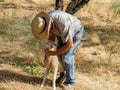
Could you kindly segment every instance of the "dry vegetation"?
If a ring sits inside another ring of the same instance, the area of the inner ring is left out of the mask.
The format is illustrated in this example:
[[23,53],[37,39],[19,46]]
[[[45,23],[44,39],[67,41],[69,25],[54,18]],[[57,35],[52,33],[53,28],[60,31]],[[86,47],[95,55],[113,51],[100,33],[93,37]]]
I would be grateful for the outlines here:
[[[42,61],[43,59],[43,53],[44,45],[39,41],[35,39],[31,32],[30,27],[31,21],[38,12],[43,10],[48,11],[54,9],[54,1],[48,0],[0,0],[0,90],[51,90],[51,73],[49,76],[45,88],[40,88],[40,84],[43,76],[44,69],[44,65]],[[76,68],[76,76],[77,80],[76,85],[76,90],[120,90],[120,0],[90,0],[89,4],[87,5],[76,13],[75,16],[81,19],[85,26],[85,34],[80,46],[77,50],[77,53],[75,58],[76,62],[75,64]],[[65,0],[64,9],[70,0]],[[61,87],[57,87],[58,90],[61,90]],[[117,3],[114,2],[117,1]]]

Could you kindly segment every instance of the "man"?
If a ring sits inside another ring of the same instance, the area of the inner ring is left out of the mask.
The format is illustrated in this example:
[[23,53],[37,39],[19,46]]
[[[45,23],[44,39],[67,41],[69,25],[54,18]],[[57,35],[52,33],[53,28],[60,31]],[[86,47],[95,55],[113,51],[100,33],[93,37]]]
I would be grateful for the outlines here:
[[[67,6],[66,10],[64,10],[68,13],[72,14],[73,15],[74,14],[81,8],[89,2],[89,0],[71,0],[71,1]],[[56,0],[55,5],[55,9],[58,10],[63,10],[63,0]]]
[[40,13],[36,15],[32,22],[31,27],[32,25],[32,31],[35,36],[39,39],[41,40],[46,39],[46,40],[51,39],[49,40],[55,41],[55,37],[57,37],[58,47],[56,51],[52,51],[46,50],[45,53],[46,56],[58,55],[63,58],[62,59],[65,67],[66,73],[66,78],[65,85],[63,90],[74,90],[75,79],[74,70],[74,58],[76,51],[77,48],[80,43],[81,40],[84,32],[84,27],[81,21],[75,17],[65,12],[58,10],[53,10],[55,11],[50,11],[48,14],[44,12],[40,12]]

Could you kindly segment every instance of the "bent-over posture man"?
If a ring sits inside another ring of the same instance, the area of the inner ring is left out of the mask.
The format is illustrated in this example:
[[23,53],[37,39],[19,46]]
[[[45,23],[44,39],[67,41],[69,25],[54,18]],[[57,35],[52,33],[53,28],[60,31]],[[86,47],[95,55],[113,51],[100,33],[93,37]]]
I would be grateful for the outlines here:
[[40,12],[40,13],[36,15],[32,22],[31,27],[32,25],[32,31],[35,36],[39,39],[42,40],[44,39],[49,40],[47,39],[54,41],[57,39],[58,44],[57,48],[58,47],[56,51],[45,50],[45,55],[48,56],[58,55],[58,56],[62,57],[63,62],[65,67],[66,72],[66,76],[65,85],[63,86],[63,90],[74,90],[74,86],[76,78],[75,77],[74,59],[76,51],[77,48],[80,43],[81,40],[83,36],[84,31],[84,27],[81,21],[74,16],[65,12],[58,10],[53,10],[48,13],[44,12]]

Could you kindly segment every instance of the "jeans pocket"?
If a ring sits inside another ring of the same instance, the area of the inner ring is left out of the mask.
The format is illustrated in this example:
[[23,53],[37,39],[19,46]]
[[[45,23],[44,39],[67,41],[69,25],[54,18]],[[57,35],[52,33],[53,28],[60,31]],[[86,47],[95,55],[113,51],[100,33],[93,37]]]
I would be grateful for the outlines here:
[[75,35],[73,39],[73,40],[82,39],[82,38],[84,34],[84,27],[85,26],[81,25],[80,29]]

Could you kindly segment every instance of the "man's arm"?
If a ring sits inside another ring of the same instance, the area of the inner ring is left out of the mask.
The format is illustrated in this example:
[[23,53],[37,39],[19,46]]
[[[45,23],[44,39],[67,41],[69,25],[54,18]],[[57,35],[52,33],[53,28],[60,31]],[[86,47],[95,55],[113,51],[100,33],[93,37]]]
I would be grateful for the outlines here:
[[55,51],[52,51],[46,50],[45,53],[46,56],[51,56],[58,55],[69,50],[73,45],[73,40],[72,39],[68,39],[65,45],[61,48]]

